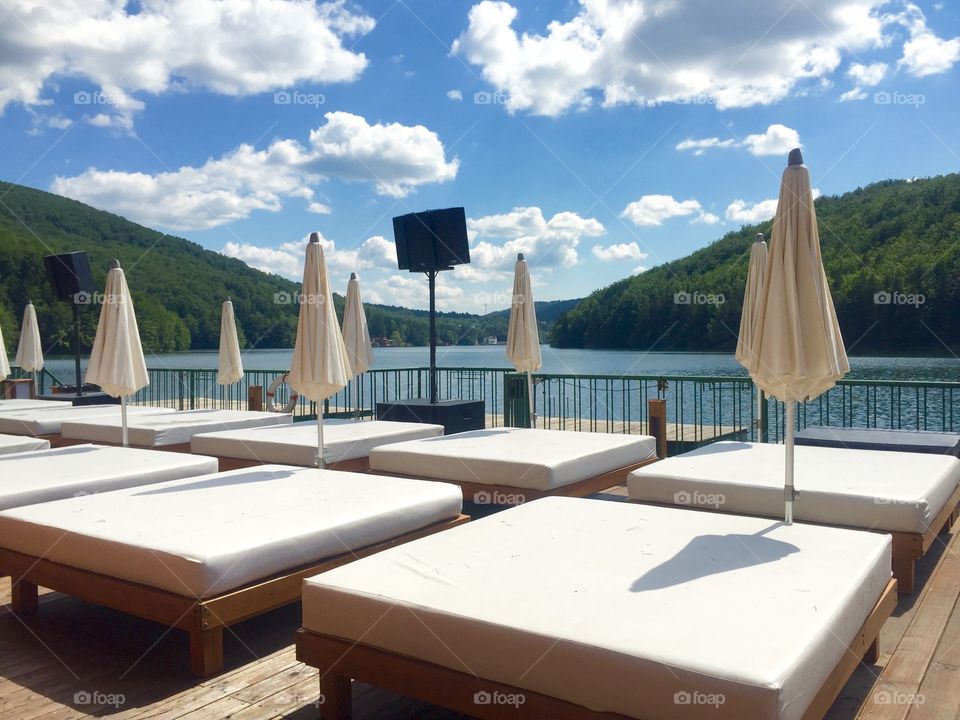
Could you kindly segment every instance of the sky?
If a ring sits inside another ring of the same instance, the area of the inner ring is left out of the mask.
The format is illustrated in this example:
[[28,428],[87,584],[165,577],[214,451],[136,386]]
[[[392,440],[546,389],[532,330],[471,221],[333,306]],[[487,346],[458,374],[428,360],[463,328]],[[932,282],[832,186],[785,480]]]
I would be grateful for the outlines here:
[[443,309],[482,312],[508,307],[517,252],[527,255],[538,301],[573,298],[699,249],[729,232],[774,216],[780,176],[789,149],[801,146],[817,192],[832,196],[881,179],[931,176],[960,170],[960,3],[863,0],[541,0],[537,1],[377,0],[314,2],[299,0],[0,0],[0,178],[67,196],[243,260],[251,266],[298,280],[308,233],[321,232],[333,287],[344,293],[350,272],[358,272],[365,301],[425,308],[428,288],[424,276],[397,271],[391,218],[411,211],[464,206],[471,240],[471,264],[440,275],[437,304]]

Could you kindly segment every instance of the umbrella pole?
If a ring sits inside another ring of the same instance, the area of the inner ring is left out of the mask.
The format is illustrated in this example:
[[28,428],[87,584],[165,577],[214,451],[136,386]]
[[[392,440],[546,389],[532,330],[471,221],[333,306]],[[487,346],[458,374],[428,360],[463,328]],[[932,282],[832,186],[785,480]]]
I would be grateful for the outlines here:
[[318,449],[316,460],[316,466],[322,469],[325,465],[323,457],[324,443],[323,439],[322,408],[322,401],[318,402],[317,423]]
[[527,375],[528,395],[529,415],[530,428],[536,428],[536,415],[534,403],[534,393],[532,377],[529,371],[525,374]]
[[128,437],[127,414],[126,396],[121,396],[121,413],[122,435],[122,447],[128,447]]
[[789,525],[793,524],[793,503],[795,498],[794,477],[794,445],[795,405],[793,401],[785,402],[785,524]]
[[758,386],[756,386],[757,396],[756,421],[756,440],[759,444],[765,441],[763,434],[763,411],[765,399],[763,390]]
[[360,420],[360,413],[361,391],[361,375],[358,375],[356,379],[356,395],[355,416],[355,420],[358,421]]

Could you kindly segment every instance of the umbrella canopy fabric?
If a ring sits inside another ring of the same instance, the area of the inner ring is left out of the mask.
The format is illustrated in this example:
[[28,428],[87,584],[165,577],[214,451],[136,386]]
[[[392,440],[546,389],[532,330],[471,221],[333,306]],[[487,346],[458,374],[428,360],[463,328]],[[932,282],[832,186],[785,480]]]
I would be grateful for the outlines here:
[[297,334],[288,381],[290,387],[300,395],[316,402],[324,400],[346,386],[352,376],[349,359],[337,319],[328,280],[325,260],[318,233],[312,233],[307,248]]
[[217,384],[222,385],[230,385],[242,379],[244,375],[234,311],[232,301],[228,298],[222,305],[220,340],[218,361]]
[[777,210],[774,220],[770,247],[749,371],[754,382],[761,390],[785,403],[785,523],[793,522],[794,485],[794,443],[795,403],[816,397],[830,388],[850,369],[823,265],[809,173],[798,148],[790,152],[787,168],[783,172]]
[[39,371],[43,368],[44,362],[36,310],[32,303],[28,303],[24,311],[19,344],[16,356],[16,364],[26,371],[33,372]]
[[7,356],[2,334],[2,330],[0,330],[0,381],[4,380],[9,376],[11,371]]
[[132,300],[124,275],[119,263],[115,261],[108,273],[104,297],[97,330],[85,377],[86,382],[98,385],[109,395],[115,397],[125,397],[133,394],[150,383],[148,376]]
[[754,382],[769,395],[785,402],[803,401],[816,397],[830,388],[849,371],[849,366],[822,260],[819,237],[808,168],[801,164],[791,164],[784,170],[754,338],[749,369]]
[[356,273],[352,273],[348,283],[342,327],[342,334],[352,374],[359,375],[367,371],[373,365],[373,351],[366,318],[361,299],[360,286]]
[[762,292],[768,254],[767,244],[763,239],[762,233],[758,233],[758,238],[752,245],[750,254],[748,271],[743,301],[740,327],[735,355],[736,360],[749,371],[752,360],[752,352],[762,296]]
[[533,372],[540,368],[542,363],[537,321],[530,277],[527,263],[520,253],[516,264],[506,350],[506,354],[518,372]]

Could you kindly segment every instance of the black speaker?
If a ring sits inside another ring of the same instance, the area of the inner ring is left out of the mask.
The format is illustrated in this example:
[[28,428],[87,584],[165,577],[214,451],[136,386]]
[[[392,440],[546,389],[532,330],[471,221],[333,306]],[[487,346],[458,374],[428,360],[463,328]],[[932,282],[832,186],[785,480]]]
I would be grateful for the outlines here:
[[84,305],[83,296],[88,296],[93,294],[95,290],[88,258],[86,252],[80,251],[65,254],[44,256],[44,261],[46,272],[52,289],[58,300],[63,301],[78,302]]
[[459,264],[468,264],[470,260],[464,208],[460,207],[407,214],[393,218],[393,222],[399,269],[420,272],[443,270]]

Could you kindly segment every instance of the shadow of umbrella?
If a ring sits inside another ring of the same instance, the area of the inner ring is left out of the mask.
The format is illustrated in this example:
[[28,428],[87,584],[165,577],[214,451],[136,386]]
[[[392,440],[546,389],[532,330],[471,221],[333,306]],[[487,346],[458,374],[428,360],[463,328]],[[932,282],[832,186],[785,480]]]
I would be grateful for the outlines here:
[[753,535],[732,534],[724,535],[703,535],[694,538],[673,557],[644,574],[631,585],[631,592],[644,592],[678,585],[704,577],[777,561],[800,550],[796,545],[765,537],[762,533]]

